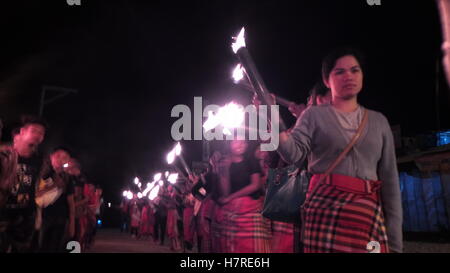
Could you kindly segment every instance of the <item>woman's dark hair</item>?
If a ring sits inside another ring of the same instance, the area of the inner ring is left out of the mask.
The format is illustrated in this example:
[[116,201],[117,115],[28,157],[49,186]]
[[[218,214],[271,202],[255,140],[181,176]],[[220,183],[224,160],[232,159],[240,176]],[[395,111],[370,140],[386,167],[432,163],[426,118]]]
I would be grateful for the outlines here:
[[356,58],[362,70],[364,71],[365,65],[365,60],[363,55],[360,50],[357,49],[352,47],[342,47],[335,49],[332,51],[323,59],[322,64],[322,79],[327,80],[332,70],[335,66],[338,59],[344,56],[346,56],[350,55]]
[[316,98],[319,96],[325,96],[330,90],[328,87],[327,88],[323,82],[324,81],[318,81],[309,92],[309,98],[311,101],[312,105],[316,105]]

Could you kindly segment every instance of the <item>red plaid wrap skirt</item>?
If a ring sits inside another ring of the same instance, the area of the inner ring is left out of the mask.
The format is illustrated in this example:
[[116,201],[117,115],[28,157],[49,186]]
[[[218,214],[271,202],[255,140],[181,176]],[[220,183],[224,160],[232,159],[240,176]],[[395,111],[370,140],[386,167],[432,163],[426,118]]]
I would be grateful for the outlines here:
[[185,207],[183,211],[183,227],[184,241],[186,241],[192,244],[194,243],[194,236],[196,229],[196,225],[194,215],[194,208],[192,207]]
[[263,205],[263,197],[256,200],[249,197],[241,197],[235,199],[221,207],[215,209],[215,218],[213,222],[212,232],[214,252],[231,253],[270,253],[270,221],[262,216],[261,212]]
[[294,229],[294,224],[290,223],[275,221],[271,221],[272,232],[271,245],[271,249],[272,253],[294,253],[294,238],[295,234]]
[[178,217],[178,213],[176,209],[168,209],[167,214],[167,224],[166,228],[168,237],[171,239],[178,237],[179,235],[178,227],[177,222],[179,215]]
[[211,234],[211,222],[213,217],[214,207],[216,206],[214,201],[208,196],[204,201],[203,199],[197,218],[197,232],[201,239],[201,251],[204,253],[208,253],[213,252]]
[[[386,229],[379,194],[379,190],[381,185],[381,181],[370,181],[337,174],[332,174],[319,184],[319,181],[323,175],[314,175],[311,181],[306,202],[303,208],[303,231],[302,238],[305,253],[333,253],[338,252],[367,253],[373,249],[370,244],[378,245],[379,252],[386,253],[388,249]],[[310,196],[313,189],[315,189],[313,195]]]

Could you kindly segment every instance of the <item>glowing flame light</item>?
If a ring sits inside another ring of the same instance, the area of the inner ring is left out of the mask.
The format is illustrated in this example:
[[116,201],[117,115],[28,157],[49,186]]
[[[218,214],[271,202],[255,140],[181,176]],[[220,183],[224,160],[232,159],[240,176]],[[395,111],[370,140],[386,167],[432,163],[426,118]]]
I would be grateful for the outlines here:
[[175,153],[177,156],[181,154],[182,148],[179,142],[178,142],[176,146],[175,147]]
[[127,195],[127,199],[131,200],[132,198],[133,200],[133,193],[130,191],[128,191]]
[[140,200],[143,196],[143,195],[140,191],[137,195],[137,196]]
[[175,184],[178,178],[178,173],[173,173],[175,174],[170,174],[168,178],[168,180],[171,184]]
[[134,184],[136,184],[136,186],[139,182],[139,180],[136,176],[134,179]]
[[240,127],[243,123],[245,119],[245,113],[242,105],[239,105],[233,102],[231,102],[224,106],[219,108],[217,115],[215,115],[211,112],[209,112],[209,116],[203,126],[206,132],[220,125],[224,127],[223,132],[226,134],[231,134],[229,129],[236,128]]
[[175,158],[176,155],[174,151],[172,151],[168,153],[167,158],[167,162],[168,164],[172,164],[174,162]]
[[64,168],[68,168],[69,166],[68,162],[67,164],[66,162],[63,166]]
[[165,183],[161,180],[158,182],[159,186],[163,186],[164,184]]
[[245,40],[245,28],[243,27],[237,37],[233,37],[233,38],[235,41],[232,45],[233,52],[235,53],[239,52],[237,51],[242,47],[246,47]]
[[151,182],[153,183],[149,183],[148,182],[147,187],[143,192],[143,195],[146,196],[149,191],[155,186],[156,182]]
[[159,192],[160,186],[158,185],[156,185],[151,191],[148,197],[150,200],[154,200],[157,196]]
[[211,111],[209,111],[208,114],[208,118],[203,125],[203,126],[206,132],[220,125],[220,121],[217,115],[213,115],[215,114]]
[[128,193],[128,191],[124,191],[123,193],[123,197],[127,197]]
[[168,178],[170,174],[167,170],[165,173],[165,178]]
[[154,175],[154,181],[157,181],[161,179],[162,175],[161,173],[158,173]]
[[234,128],[238,127],[243,123],[245,116],[244,111],[242,106],[234,103],[235,102],[231,102],[221,109],[222,111],[219,110],[219,116],[221,120],[222,125],[226,128]]
[[237,83],[241,80],[243,79],[244,75],[244,69],[241,64],[238,64],[234,70],[232,76],[234,80],[235,83]]

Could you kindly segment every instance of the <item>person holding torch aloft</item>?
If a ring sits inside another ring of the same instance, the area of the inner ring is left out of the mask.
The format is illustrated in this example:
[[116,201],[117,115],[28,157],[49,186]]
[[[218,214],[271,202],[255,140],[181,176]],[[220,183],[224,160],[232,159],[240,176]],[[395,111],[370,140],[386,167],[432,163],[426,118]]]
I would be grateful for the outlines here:
[[279,153],[284,160],[290,163],[302,162],[308,158],[308,169],[313,175],[302,212],[303,218],[303,228],[302,239],[304,246],[304,252],[402,252],[402,215],[401,198],[393,137],[388,121],[381,113],[366,109],[358,103],[358,96],[363,86],[363,64],[361,55],[355,50],[348,48],[334,50],[322,62],[322,75],[324,84],[331,89],[332,99],[330,105],[311,106],[302,113],[291,133],[280,132]]

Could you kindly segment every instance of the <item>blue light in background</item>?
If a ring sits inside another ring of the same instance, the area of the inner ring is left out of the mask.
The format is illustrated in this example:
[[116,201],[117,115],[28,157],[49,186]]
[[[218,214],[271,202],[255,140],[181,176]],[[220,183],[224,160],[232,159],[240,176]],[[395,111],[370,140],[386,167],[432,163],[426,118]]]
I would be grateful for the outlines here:
[[441,132],[437,133],[437,146],[441,146],[445,145],[450,144],[450,131],[443,131],[445,132]]

